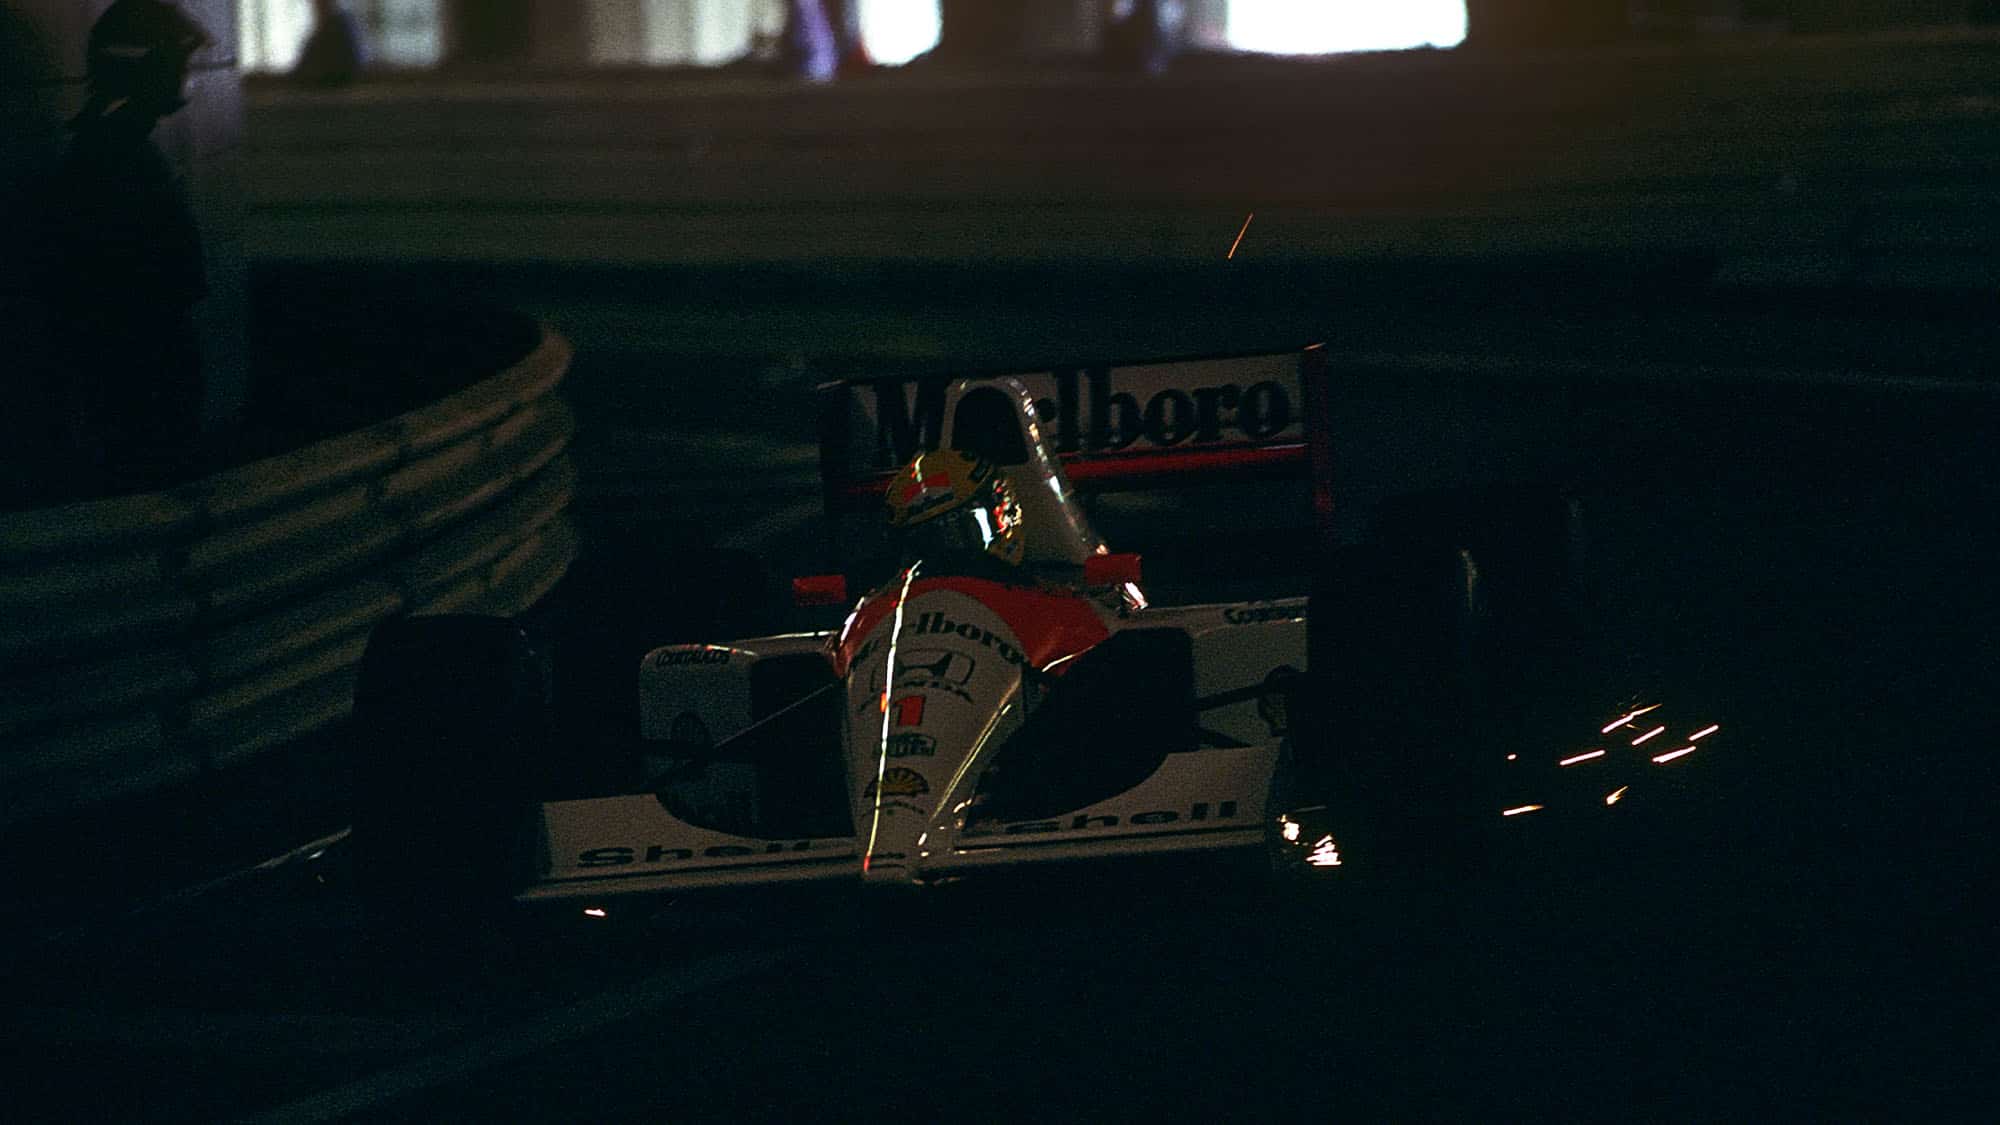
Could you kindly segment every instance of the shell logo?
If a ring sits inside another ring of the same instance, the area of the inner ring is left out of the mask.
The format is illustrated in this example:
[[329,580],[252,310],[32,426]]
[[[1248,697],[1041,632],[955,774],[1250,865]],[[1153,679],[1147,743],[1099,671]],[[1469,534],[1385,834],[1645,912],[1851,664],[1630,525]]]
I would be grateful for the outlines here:
[[928,781],[917,771],[904,767],[891,767],[885,770],[879,781],[871,781],[863,795],[869,797],[914,797],[929,793]]

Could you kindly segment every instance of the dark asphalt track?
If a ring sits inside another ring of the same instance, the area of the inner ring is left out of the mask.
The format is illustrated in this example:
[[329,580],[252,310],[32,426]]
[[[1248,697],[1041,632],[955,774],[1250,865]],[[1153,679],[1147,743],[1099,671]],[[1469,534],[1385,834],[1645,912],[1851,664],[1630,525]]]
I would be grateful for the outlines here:
[[1110,890],[973,893],[922,903],[671,903],[546,930],[411,942],[369,939],[338,891],[338,851],[128,929],[48,951],[41,970],[9,985],[16,1094],[66,1120],[838,1120],[1236,1118],[1266,1114],[1412,1119],[1743,1117],[1895,1119],[1973,1114],[1989,1077],[1980,1061],[1992,1021],[1970,972],[1980,955],[1910,942],[1887,911],[1915,926],[1947,921],[1907,909],[1933,889],[1921,880],[1896,895],[1830,863],[1812,874],[1757,852],[1769,839],[1701,848],[1658,834],[1626,839],[1570,876],[1341,899],[1316,912],[1275,910],[1220,879],[1151,881]]

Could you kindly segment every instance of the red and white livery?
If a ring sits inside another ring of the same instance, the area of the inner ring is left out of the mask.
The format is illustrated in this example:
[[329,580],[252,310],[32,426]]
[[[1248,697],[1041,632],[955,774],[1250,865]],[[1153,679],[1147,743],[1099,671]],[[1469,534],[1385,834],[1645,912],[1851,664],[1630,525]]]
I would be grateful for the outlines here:
[[[908,885],[948,881],[1001,866],[1312,844],[1288,818],[1286,698],[1306,664],[1305,597],[1163,607],[1148,603],[1136,556],[1112,554],[1087,517],[1070,478],[1160,481],[1167,474],[1243,470],[1304,476],[1302,370],[1317,357],[1310,353],[949,381],[889,380],[827,387],[825,477],[830,514],[864,525],[844,541],[850,575],[800,583],[824,596],[854,579],[869,586],[838,629],[654,649],[640,675],[641,731],[657,769],[651,791],[542,805],[543,870],[524,900],[817,879]],[[1025,538],[1003,563],[970,567],[948,557],[887,556],[868,574],[868,536],[881,536],[883,492],[929,514],[956,485],[934,466],[891,476],[910,459],[936,450],[966,452],[948,465],[1003,472],[1019,510],[979,524],[1017,522]]]

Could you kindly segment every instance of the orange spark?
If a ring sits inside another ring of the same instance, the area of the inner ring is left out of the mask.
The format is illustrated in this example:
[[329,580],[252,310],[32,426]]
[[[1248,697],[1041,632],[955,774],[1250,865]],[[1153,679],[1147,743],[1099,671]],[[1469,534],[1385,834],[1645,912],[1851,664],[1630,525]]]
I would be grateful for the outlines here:
[[1657,764],[1663,764],[1693,752],[1697,748],[1691,745],[1684,748],[1653,757],[1652,761]]
[[1603,749],[1599,749],[1561,760],[1558,764],[1562,766],[1569,766],[1584,761],[1604,756],[1608,752]]
[[1226,260],[1232,260],[1251,222],[1254,218],[1254,211],[1250,211],[1226,255]]
[[1659,708],[1663,704],[1656,704],[1630,712],[1602,728],[1600,733],[1609,733],[1619,727],[1630,723],[1634,718]]
[[1636,746],[1641,744],[1651,739],[1664,732],[1667,728],[1664,726],[1659,726],[1645,733],[1632,741],[1631,745]]

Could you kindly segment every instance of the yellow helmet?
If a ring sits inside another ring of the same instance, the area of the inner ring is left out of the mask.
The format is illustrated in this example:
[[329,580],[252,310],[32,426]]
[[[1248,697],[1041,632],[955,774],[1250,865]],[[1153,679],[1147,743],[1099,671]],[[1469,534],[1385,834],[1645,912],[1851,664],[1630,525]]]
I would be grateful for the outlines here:
[[1011,565],[1019,565],[1026,547],[1020,509],[1007,474],[991,464],[953,449],[921,453],[890,479],[885,497],[890,527],[902,536],[905,561],[981,553]]

